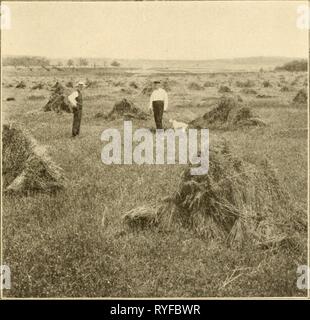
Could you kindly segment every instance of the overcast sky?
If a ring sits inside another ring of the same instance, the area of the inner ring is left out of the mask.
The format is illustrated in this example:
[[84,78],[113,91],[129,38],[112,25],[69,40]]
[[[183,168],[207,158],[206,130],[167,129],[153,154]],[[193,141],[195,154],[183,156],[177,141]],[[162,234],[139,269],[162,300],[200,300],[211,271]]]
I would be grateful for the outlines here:
[[53,58],[62,57],[90,57],[168,59],[209,59],[254,56],[271,56],[306,57],[308,53],[308,38],[306,30],[296,28],[297,6],[304,3],[293,1],[261,2],[257,1],[169,2],[142,2],[94,2],[82,3],[68,2],[64,3],[54,2],[35,3],[31,2],[6,3],[11,9],[11,30],[2,30],[2,54],[37,55]]

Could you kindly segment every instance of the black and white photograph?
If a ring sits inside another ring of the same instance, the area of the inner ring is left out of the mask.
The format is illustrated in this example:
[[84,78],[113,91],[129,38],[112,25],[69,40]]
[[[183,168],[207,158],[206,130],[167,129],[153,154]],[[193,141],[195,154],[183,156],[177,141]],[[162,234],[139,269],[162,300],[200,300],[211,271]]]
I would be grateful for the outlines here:
[[[309,38],[310,10],[308,1],[1,1],[1,260],[1,299],[189,299],[270,299],[309,299],[309,103]],[[172,307],[171,314],[199,312],[199,305],[191,305],[191,312]],[[128,309],[116,304],[110,315],[129,314]],[[137,308],[134,312],[139,318],[145,310]]]

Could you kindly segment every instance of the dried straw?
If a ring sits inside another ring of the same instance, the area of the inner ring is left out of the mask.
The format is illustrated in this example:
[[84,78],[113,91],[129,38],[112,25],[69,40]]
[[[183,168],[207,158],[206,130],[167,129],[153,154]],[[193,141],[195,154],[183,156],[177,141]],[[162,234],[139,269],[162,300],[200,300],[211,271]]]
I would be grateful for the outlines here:
[[190,229],[203,238],[222,242],[234,247],[242,247],[245,243],[263,246],[268,246],[282,243],[293,238],[295,234],[306,230],[306,224],[300,212],[293,206],[288,194],[283,188],[279,181],[275,170],[269,162],[265,160],[258,165],[252,164],[232,155],[226,142],[222,141],[212,145],[210,152],[210,165],[208,174],[200,176],[191,176],[189,167],[183,172],[178,189],[172,196],[164,201],[157,214],[160,225],[166,228],[170,228],[179,225]]
[[45,148],[39,145],[34,138],[33,138],[16,124],[5,124],[3,127],[2,139],[3,143],[3,157],[2,161],[3,171],[3,187],[6,192],[30,193],[35,191],[48,192],[54,192],[64,188],[65,184],[65,179],[62,169],[51,160],[47,154]]

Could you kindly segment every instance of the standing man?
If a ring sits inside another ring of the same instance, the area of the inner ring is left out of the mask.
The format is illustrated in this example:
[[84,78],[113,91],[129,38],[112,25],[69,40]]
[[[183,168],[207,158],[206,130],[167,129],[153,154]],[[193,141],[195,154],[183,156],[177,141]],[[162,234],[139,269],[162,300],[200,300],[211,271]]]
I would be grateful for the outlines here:
[[156,127],[157,129],[161,129],[163,128],[162,121],[163,116],[163,112],[167,110],[168,106],[168,97],[167,93],[161,86],[161,82],[157,80],[158,81],[154,81],[155,90],[152,93],[150,99],[149,110],[153,110],[155,123],[156,123]]
[[83,105],[82,96],[82,91],[85,86],[84,82],[80,81],[77,85],[77,90],[73,92],[69,97],[68,95],[68,99],[72,106],[73,114],[72,136],[73,137],[79,135],[80,131],[81,120],[82,114],[82,103]]

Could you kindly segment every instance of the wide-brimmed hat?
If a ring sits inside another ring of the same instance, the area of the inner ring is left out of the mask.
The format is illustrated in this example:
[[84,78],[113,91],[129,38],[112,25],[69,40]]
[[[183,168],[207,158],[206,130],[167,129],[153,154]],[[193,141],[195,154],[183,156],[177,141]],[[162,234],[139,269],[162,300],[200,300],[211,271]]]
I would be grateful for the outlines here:
[[159,80],[154,80],[153,83],[156,84],[160,84],[162,82]]
[[79,81],[76,85],[77,86],[81,85],[85,87],[85,83],[83,81]]

